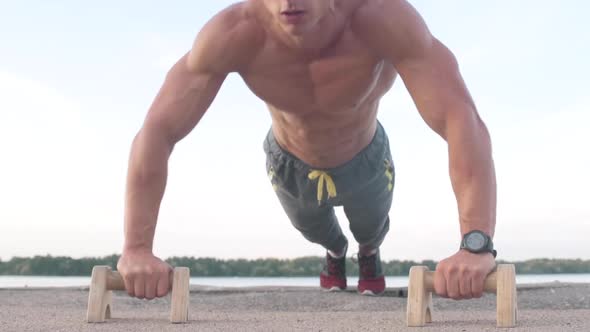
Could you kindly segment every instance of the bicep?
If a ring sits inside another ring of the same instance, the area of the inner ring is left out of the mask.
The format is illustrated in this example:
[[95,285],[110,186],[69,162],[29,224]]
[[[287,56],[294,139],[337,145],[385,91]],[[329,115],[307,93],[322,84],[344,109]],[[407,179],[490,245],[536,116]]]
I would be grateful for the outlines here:
[[161,136],[172,144],[182,139],[195,127],[210,105],[220,88],[227,74],[217,73],[205,70],[199,70],[189,69],[187,53],[169,71],[164,82],[149,111],[143,128]]

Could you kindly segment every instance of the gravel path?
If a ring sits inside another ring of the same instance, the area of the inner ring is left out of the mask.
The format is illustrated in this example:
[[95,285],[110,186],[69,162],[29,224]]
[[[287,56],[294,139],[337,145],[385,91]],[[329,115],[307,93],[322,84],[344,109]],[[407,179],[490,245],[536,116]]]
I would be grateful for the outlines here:
[[[88,288],[0,289],[0,331],[208,331],[397,331],[408,330],[405,326],[405,289],[389,289],[383,297],[363,297],[352,291],[337,293],[326,293],[310,288],[216,288],[192,286],[188,324],[173,325],[168,323],[169,297],[150,301],[129,298],[124,292],[115,292],[113,300],[113,319],[103,324],[85,324]],[[556,283],[536,286],[520,286],[518,291],[519,319],[518,327],[509,331],[590,331],[590,284],[562,284]],[[495,296],[487,295],[478,300],[457,301],[435,298],[434,303],[433,323],[418,331],[495,331]]]

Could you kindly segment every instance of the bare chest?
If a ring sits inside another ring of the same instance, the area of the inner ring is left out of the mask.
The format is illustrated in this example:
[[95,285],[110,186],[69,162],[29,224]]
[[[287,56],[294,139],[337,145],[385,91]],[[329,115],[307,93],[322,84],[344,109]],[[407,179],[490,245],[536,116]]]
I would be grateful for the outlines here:
[[247,70],[241,74],[245,82],[254,93],[272,107],[278,110],[293,113],[307,112],[316,110],[325,111],[335,111],[354,108],[366,101],[382,95],[391,85],[395,77],[395,71],[392,66],[370,53],[361,43],[350,36],[344,36],[340,41],[320,55],[310,58],[295,54],[271,42],[267,44]]

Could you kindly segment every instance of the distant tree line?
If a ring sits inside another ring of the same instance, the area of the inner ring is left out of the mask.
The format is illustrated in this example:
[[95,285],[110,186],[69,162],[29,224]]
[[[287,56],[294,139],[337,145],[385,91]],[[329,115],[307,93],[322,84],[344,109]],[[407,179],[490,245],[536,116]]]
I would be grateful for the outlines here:
[[[253,260],[182,257],[173,257],[166,260],[173,266],[185,266],[190,268],[192,276],[200,276],[275,277],[316,276],[321,271],[324,260],[322,257],[305,257],[293,259],[257,259]],[[115,270],[119,255],[112,255],[100,258],[85,258],[75,259],[68,257],[54,257],[48,254],[47,256],[23,257],[15,257],[8,261],[0,261],[0,275],[70,276],[89,276],[94,265],[109,265]],[[519,262],[513,262],[516,266],[517,273],[524,274],[590,273],[590,260],[570,259],[535,259]],[[434,270],[437,262],[429,260],[419,262],[392,260],[383,263],[384,274],[391,276],[407,276],[411,265],[425,265]],[[349,259],[347,263],[347,275],[358,275],[358,265]]]

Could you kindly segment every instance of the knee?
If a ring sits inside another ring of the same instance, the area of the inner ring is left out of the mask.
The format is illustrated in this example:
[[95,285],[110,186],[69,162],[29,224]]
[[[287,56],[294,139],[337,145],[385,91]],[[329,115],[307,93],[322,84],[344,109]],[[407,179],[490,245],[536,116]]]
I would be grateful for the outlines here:
[[389,217],[387,217],[382,221],[377,223],[369,224],[362,224],[351,225],[351,231],[354,235],[355,239],[361,247],[366,247],[377,248],[380,246],[389,230]]

